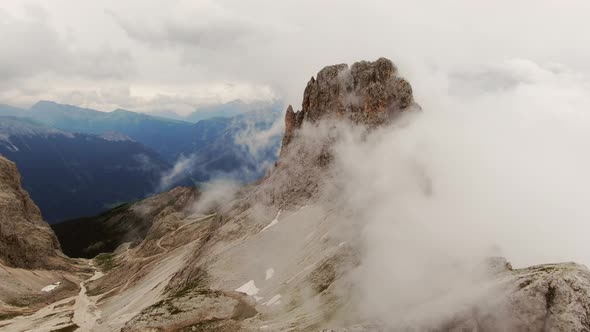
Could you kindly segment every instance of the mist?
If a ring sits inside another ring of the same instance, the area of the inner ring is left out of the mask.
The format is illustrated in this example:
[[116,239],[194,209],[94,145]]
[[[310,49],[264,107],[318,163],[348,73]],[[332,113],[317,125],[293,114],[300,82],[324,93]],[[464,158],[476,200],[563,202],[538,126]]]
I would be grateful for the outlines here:
[[562,67],[544,66],[527,61],[515,60],[499,65],[479,67],[460,75],[424,76],[412,82],[422,111],[406,113],[391,125],[368,133],[347,126],[339,129],[334,164],[340,201],[355,214],[348,222],[360,225],[363,254],[361,266],[353,275],[359,290],[359,306],[364,313],[397,326],[402,321],[419,321],[425,327],[472,304],[490,304],[502,300],[501,294],[488,283],[481,264],[489,257],[504,256],[516,269],[542,263],[573,261],[590,264],[590,245],[587,240],[590,211],[586,200],[590,195],[590,118],[587,113],[590,106],[589,87],[586,79]]
[[224,178],[219,178],[206,183],[201,190],[203,190],[198,200],[195,201],[191,209],[191,212],[201,214],[205,214],[213,212],[216,209],[222,208],[228,205],[234,198],[240,187],[240,183],[230,179]]
[[180,181],[187,177],[188,172],[194,167],[196,155],[192,154],[188,156],[181,155],[170,169],[163,173],[160,179],[160,185],[159,183],[158,191],[168,190],[169,189]]

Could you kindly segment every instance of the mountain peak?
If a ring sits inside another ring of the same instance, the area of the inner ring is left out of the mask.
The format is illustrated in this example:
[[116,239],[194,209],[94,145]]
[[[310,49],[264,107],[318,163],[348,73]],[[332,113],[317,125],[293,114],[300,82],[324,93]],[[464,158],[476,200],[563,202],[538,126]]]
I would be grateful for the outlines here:
[[318,72],[316,78],[312,77],[305,87],[301,111],[294,112],[292,106],[288,107],[285,118],[285,132],[281,154],[283,156],[285,150],[304,121],[314,122],[327,117],[345,118],[356,124],[366,125],[372,127],[384,124],[400,113],[413,108],[414,102],[410,83],[398,75],[397,67],[389,59],[380,58],[374,62],[364,61],[356,62],[350,67],[346,64],[338,64],[325,67]]

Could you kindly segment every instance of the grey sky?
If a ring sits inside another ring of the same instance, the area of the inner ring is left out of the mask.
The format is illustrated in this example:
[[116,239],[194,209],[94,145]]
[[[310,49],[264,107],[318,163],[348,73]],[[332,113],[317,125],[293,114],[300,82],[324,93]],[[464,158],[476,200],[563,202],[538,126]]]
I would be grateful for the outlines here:
[[299,105],[305,82],[324,65],[365,59],[370,60],[383,56],[391,58],[416,87],[426,85],[430,73],[463,79],[485,80],[489,76],[491,82],[475,84],[482,87],[513,82],[518,69],[505,75],[488,69],[516,58],[542,66],[550,65],[586,75],[590,68],[587,60],[590,56],[590,2],[582,0],[475,1],[471,0],[417,1],[218,0],[191,1],[177,0],[78,1],[60,0],[3,0],[0,6],[0,39],[3,44],[0,56],[0,103],[27,106],[39,99],[48,99],[106,110],[120,107],[137,110],[173,110],[184,114],[200,104],[228,101],[237,98],[249,100],[277,98]]

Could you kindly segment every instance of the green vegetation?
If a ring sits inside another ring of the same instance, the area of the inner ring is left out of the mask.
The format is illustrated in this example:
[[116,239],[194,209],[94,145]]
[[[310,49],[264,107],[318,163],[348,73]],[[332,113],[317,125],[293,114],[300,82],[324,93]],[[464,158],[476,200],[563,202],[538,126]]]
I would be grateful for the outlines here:
[[5,320],[11,319],[20,315],[21,314],[15,313],[0,313],[0,321]]
[[105,272],[110,270],[117,266],[116,265],[114,261],[114,254],[110,253],[101,253],[95,257],[95,261],[101,270]]
[[204,270],[199,268],[196,272],[194,276],[191,281],[186,284],[172,295],[175,299],[186,295],[196,290],[201,290],[207,288],[207,275]]

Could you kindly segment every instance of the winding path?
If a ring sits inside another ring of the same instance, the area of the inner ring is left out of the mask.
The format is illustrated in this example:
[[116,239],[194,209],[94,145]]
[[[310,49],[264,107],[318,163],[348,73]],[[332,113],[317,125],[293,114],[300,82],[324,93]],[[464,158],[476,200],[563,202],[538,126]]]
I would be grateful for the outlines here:
[[103,274],[89,260],[89,264],[95,271],[94,275],[80,283],[80,291],[77,296],[73,296],[58,301],[44,307],[31,315],[19,316],[9,320],[1,321],[0,331],[9,331],[13,332],[20,331],[40,332],[57,330],[62,328],[77,327],[76,331],[90,331],[100,316],[100,312],[96,305],[96,298],[91,298],[86,295],[86,283],[100,278]]

